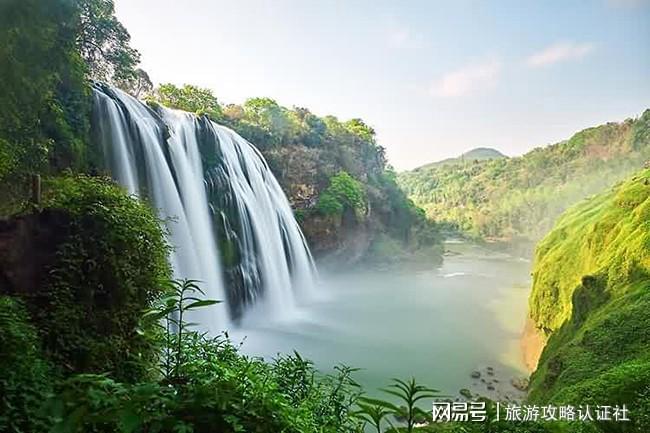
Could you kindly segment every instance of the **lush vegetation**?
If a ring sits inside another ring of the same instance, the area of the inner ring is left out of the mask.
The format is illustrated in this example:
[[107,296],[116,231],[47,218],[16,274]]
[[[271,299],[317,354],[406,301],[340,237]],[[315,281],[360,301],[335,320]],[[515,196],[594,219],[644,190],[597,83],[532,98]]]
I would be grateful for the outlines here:
[[[217,301],[205,300],[195,281],[169,282],[168,250],[159,222],[150,209],[107,181],[96,178],[67,178],[48,183],[44,208],[16,217],[17,225],[3,228],[3,258],[0,262],[0,349],[2,395],[0,399],[0,431],[30,432],[133,432],[292,431],[299,432],[355,431],[360,423],[352,409],[360,390],[350,376],[352,369],[340,367],[334,376],[320,376],[307,361],[297,355],[280,357],[270,363],[242,356],[224,336],[208,337],[195,331],[185,317],[195,309],[208,307]],[[31,249],[17,253],[15,246],[53,244],[37,261]],[[30,268],[30,275],[12,273],[11,266],[21,262]],[[39,281],[30,291],[25,290],[31,280]]]
[[[650,170],[644,170],[606,192],[578,204],[563,215],[552,232],[537,247],[533,289],[530,299],[530,314],[537,325],[549,338],[537,370],[532,377],[530,397],[533,401],[552,401],[558,403],[607,404],[628,404],[639,431],[647,431],[650,405],[650,261]],[[613,424],[600,427],[606,432],[629,431],[627,426]]]
[[[127,195],[109,180],[64,172],[90,172],[95,156],[88,142],[91,79],[103,80],[157,103],[199,113],[231,127],[258,146],[281,182],[311,242],[336,248],[347,240],[364,233],[371,256],[396,257],[403,250],[434,244],[438,234],[422,212],[400,189],[371,128],[358,118],[342,122],[332,116],[320,117],[303,108],[285,108],[268,98],[253,98],[240,105],[222,105],[209,89],[165,84],[154,90],[146,73],[138,68],[139,54],[129,44],[128,33],[115,17],[112,0],[5,0],[0,7],[0,215],[22,211],[0,224],[0,431],[25,432],[361,432],[365,425],[379,432],[417,430],[416,424],[429,418],[416,404],[439,394],[410,380],[394,380],[385,390],[391,402],[366,397],[352,378],[354,369],[339,365],[334,375],[323,375],[297,354],[266,361],[242,355],[227,337],[201,335],[186,319],[193,309],[208,308],[217,301],[204,299],[196,281],[171,281],[163,229],[149,206]],[[531,305],[531,317],[550,338],[531,386],[532,402],[629,404],[634,424],[584,427],[610,432],[620,428],[647,432],[650,427],[650,324],[648,320],[650,268],[650,171],[646,171],[569,211],[538,248]],[[483,236],[537,238],[571,202],[609,184],[647,159],[650,137],[650,111],[639,119],[587,129],[567,141],[511,159],[484,150],[400,176],[401,182],[434,219]],[[543,432],[546,426],[496,423],[491,423],[430,425],[426,431]],[[44,178],[43,202],[24,205],[30,177],[37,174]]]
[[21,302],[13,298],[0,296],[0,366],[0,387],[3,391],[0,397],[0,430],[11,432],[32,432],[45,431],[48,424],[38,409],[42,406],[43,400],[53,391],[52,368],[41,356],[40,343],[36,330],[29,322],[27,313]]
[[336,207],[329,192],[321,201],[320,196],[344,172],[361,184],[366,209],[356,209],[370,240],[378,233],[386,233],[404,246],[416,248],[415,233],[428,240],[435,239],[435,230],[396,185],[394,175],[386,163],[384,149],[376,143],[373,129],[359,119],[340,121],[332,116],[319,117],[304,108],[285,108],[268,98],[252,98],[239,105],[222,105],[210,90],[188,85],[163,84],[154,90],[146,72],[138,68],[139,53],[129,45],[129,33],[115,17],[112,0],[7,0],[0,5],[0,105],[6,107],[0,122],[0,213],[7,214],[17,210],[17,204],[28,196],[29,177],[35,174],[55,175],[66,169],[87,172],[102,164],[88,137],[91,102],[90,80],[105,81],[150,101],[204,115],[233,128],[262,151],[298,214],[308,238],[318,248],[338,247],[346,241],[344,226],[354,221],[338,218],[343,212],[328,210],[327,201]]
[[466,160],[462,163],[427,166],[400,174],[399,183],[416,204],[424,208],[428,217],[479,237],[511,240],[536,241],[549,231],[557,217],[575,202],[591,194],[598,192],[640,168],[650,156],[650,110],[635,120],[630,119],[622,123],[610,123],[581,131],[566,141],[542,148],[535,149],[520,157],[485,160]]
[[16,210],[15,204],[26,197],[29,176],[36,174],[55,174],[64,169],[84,170],[95,157],[92,147],[87,145],[91,102],[89,79],[105,80],[134,93],[140,92],[151,85],[145,72],[135,68],[139,60],[139,54],[129,46],[129,35],[113,14],[114,8],[112,0],[8,0],[0,2],[0,102],[4,112],[0,119],[0,214]]
[[425,218],[424,213],[407,198],[396,182],[396,175],[387,164],[383,148],[376,143],[374,130],[358,118],[343,122],[332,116],[318,117],[305,108],[286,108],[269,98],[252,98],[239,105],[222,105],[211,90],[189,85],[179,87],[172,84],[161,84],[147,99],[152,104],[159,104],[208,116],[213,120],[229,126],[254,144],[262,153],[288,196],[312,248],[317,253],[326,253],[338,249],[355,238],[354,233],[359,233],[368,239],[364,248],[372,248],[374,243],[384,244],[388,240],[403,252],[435,244],[438,240],[436,227]]
[[47,357],[73,371],[103,372],[111,371],[116,378],[125,379],[141,376],[137,366],[140,360],[155,357],[155,348],[132,330],[136,327],[140,311],[152,302],[160,292],[160,282],[169,278],[168,249],[163,232],[151,208],[126,196],[121,189],[106,180],[79,176],[54,179],[48,187],[44,205],[49,213],[62,213],[61,223],[55,230],[66,235],[54,252],[54,259],[37,289],[24,295],[33,321],[41,335]]
[[363,187],[361,183],[350,176],[347,172],[341,171],[330,179],[330,185],[321,194],[317,206],[317,210],[325,215],[342,215],[343,211],[347,209],[361,214],[365,213],[365,196]]
[[[19,193],[20,181],[30,174],[78,164],[83,152],[83,142],[88,126],[89,95],[85,83],[86,68],[77,49],[74,28],[77,12],[72,3],[66,1],[11,0],[0,3],[0,101],[3,113],[0,117],[0,179],[4,195],[10,197]],[[6,191],[7,178],[13,178],[16,189]]]
[[[409,231],[416,222],[427,228],[424,218],[398,188],[371,129],[360,120],[341,122],[332,117],[320,118],[303,109],[287,109],[266,98],[253,98],[241,106],[221,107],[210,91],[191,87],[162,86],[153,94],[147,74],[137,68],[139,53],[130,47],[128,33],[114,16],[112,0],[11,0],[0,4],[0,101],[7,110],[0,121],[0,168],[2,215],[15,214],[0,227],[3,234],[0,244],[0,386],[0,431],[30,432],[210,432],[214,431],[301,432],[359,432],[363,424],[356,403],[362,392],[351,377],[353,370],[341,365],[334,375],[322,375],[298,355],[281,356],[270,362],[243,356],[225,336],[210,337],[195,332],[184,316],[193,309],[209,307],[214,301],[204,299],[195,281],[169,282],[168,249],[160,223],[148,205],[135,200],[107,179],[78,174],[91,171],[97,161],[88,138],[92,80],[102,80],[162,104],[186,109],[230,125],[261,147],[277,171],[285,153],[310,152],[317,171],[297,174],[313,179],[314,193],[299,211],[337,220],[349,210],[364,224],[381,214],[403,224],[397,229]],[[385,413],[408,417],[407,428],[413,428],[415,409],[412,404],[404,408],[385,403]],[[26,203],[33,175],[43,178],[42,202]],[[288,190],[295,180],[285,173],[283,185]],[[327,195],[336,206],[334,213],[326,210]],[[425,390],[411,382],[411,390]]]

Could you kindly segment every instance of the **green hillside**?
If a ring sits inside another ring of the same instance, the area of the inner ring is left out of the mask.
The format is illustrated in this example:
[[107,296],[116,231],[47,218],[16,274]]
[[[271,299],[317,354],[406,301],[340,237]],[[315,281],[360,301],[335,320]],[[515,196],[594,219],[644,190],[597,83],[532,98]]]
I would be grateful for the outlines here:
[[510,240],[521,238],[528,241],[540,239],[552,226],[557,216],[578,200],[602,190],[640,168],[650,156],[650,109],[639,118],[627,120],[621,123],[609,123],[581,131],[566,141],[533,150],[522,156],[481,161],[472,160],[450,165],[428,166],[398,175],[398,182],[414,202],[427,212],[428,217],[477,236]]
[[505,158],[508,157],[496,149],[490,148],[479,147],[464,153],[457,157],[449,158],[431,163],[425,165],[417,168],[416,170],[420,170],[430,168],[439,167],[443,165],[447,165],[468,162],[480,161]]
[[[538,245],[533,276],[534,281],[530,301],[530,314],[536,325],[550,336],[537,370],[532,376],[530,398],[534,401],[592,404],[628,404],[637,420],[647,422],[650,408],[650,271],[650,168],[607,191],[578,204],[563,215],[551,233]],[[622,431],[623,426],[612,425],[603,428],[608,432]]]

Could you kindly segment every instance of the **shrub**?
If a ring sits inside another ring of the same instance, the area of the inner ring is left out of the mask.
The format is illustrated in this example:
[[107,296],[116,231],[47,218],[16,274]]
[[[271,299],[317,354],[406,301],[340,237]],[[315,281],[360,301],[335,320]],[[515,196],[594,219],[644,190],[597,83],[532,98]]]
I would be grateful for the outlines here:
[[67,234],[56,248],[53,264],[44,271],[43,281],[34,292],[24,296],[35,325],[41,335],[47,356],[67,373],[78,372],[110,372],[116,378],[132,380],[145,374],[147,366],[156,356],[156,349],[150,341],[136,332],[141,311],[149,306],[161,293],[161,281],[169,278],[168,249],[160,224],[149,207],[128,195],[109,180],[82,176],[61,178],[50,182],[49,189],[44,205],[47,210],[65,213],[70,217],[64,226],[56,228]]
[[330,184],[326,190],[320,196],[317,206],[317,210],[324,215],[341,215],[345,208],[353,210],[358,214],[364,211],[366,202],[366,197],[363,185],[345,171],[341,171],[330,179]]
[[28,316],[23,305],[18,301],[12,298],[3,296],[0,301],[0,375],[0,431],[6,431],[32,433],[45,431],[46,421],[42,416],[39,410],[43,401],[51,391],[53,386],[53,380],[52,371],[49,365],[41,356],[40,344],[35,329],[27,322]]
[[[350,377],[353,369],[340,367],[336,376],[318,376],[311,364],[297,355],[281,357],[271,363],[241,355],[230,342],[222,337],[209,338],[191,329],[192,325],[183,320],[185,311],[210,305],[216,301],[197,299],[200,291],[191,280],[174,283],[173,294],[163,299],[142,318],[163,325],[161,376],[155,381],[145,381],[134,384],[119,382],[105,375],[84,374],[71,377],[63,385],[62,393],[51,407],[51,413],[58,421],[54,427],[54,432],[194,432],[198,433],[256,431],[261,433],[292,432],[344,432],[359,431],[357,420],[350,415],[358,394],[356,385]],[[169,323],[176,325],[177,332],[170,328]]]

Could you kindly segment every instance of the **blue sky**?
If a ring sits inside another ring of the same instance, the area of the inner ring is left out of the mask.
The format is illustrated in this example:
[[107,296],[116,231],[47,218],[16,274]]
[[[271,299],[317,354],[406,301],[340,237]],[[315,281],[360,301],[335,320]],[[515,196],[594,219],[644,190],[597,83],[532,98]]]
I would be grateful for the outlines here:
[[333,114],[343,120],[359,116],[376,129],[379,143],[386,148],[390,162],[398,171],[457,154],[475,147],[490,146],[514,156],[532,148],[569,138],[571,134],[586,127],[637,116],[650,105],[650,0],[513,1],[393,1],[275,0],[271,1],[163,0],[115,0],[117,15],[132,35],[132,45],[142,53],[142,66],[156,83],[194,84],[212,89],[222,103],[240,103],[250,96],[268,96],[287,106],[303,106],[320,115]]

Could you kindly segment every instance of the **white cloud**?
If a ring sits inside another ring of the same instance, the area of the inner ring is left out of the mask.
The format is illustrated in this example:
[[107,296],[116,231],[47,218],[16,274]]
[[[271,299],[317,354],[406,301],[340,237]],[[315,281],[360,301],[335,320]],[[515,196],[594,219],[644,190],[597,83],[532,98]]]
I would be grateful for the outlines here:
[[502,67],[501,62],[494,59],[482,63],[472,64],[446,74],[432,84],[430,91],[433,96],[446,97],[455,97],[464,96],[479,91],[494,87],[500,74]]
[[594,50],[594,46],[589,43],[575,43],[565,42],[563,43],[557,43],[529,56],[526,61],[527,65],[531,67],[541,67],[551,65],[562,61],[578,59],[582,58]]

